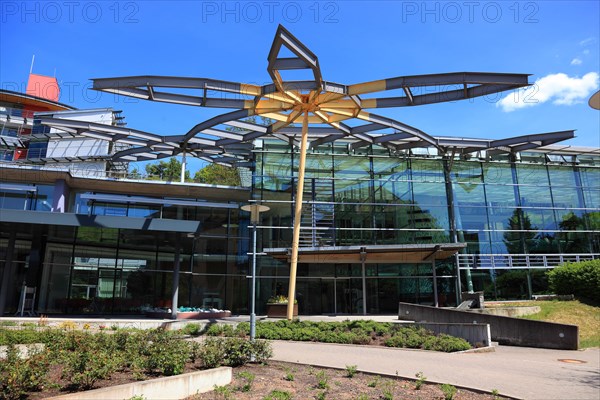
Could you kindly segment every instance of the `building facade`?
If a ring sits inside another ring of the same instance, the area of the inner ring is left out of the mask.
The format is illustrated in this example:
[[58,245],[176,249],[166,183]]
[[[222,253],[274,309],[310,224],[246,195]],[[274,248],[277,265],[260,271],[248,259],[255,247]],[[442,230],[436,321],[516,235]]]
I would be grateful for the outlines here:
[[[362,262],[335,256],[299,260],[297,294],[301,314],[370,314],[395,313],[398,301],[445,306],[456,305],[460,290],[481,290],[491,299],[522,299],[547,290],[544,272],[564,261],[598,257],[600,240],[600,158],[596,149],[553,147],[520,153],[512,159],[502,155],[444,158],[422,148],[400,156],[376,145],[350,149],[347,143],[338,142],[312,149],[307,158],[300,250],[364,248],[366,252],[388,245],[390,257]],[[297,169],[297,148],[276,140],[255,141],[252,186],[237,187],[143,180],[139,177],[108,178],[76,169],[49,170],[33,165],[2,163],[1,237],[2,299],[5,316],[18,312],[21,286],[36,287],[35,312],[46,314],[142,314],[151,308],[170,308],[176,288],[178,306],[229,309],[236,313],[249,313],[249,216],[239,208],[255,200],[271,208],[260,217],[258,250],[268,254],[258,256],[257,309],[262,313],[269,296],[287,293],[290,265],[280,250],[290,248]],[[402,246],[434,246],[447,243],[465,244],[451,256],[416,259],[409,253],[392,253]]]
[[[458,305],[463,291],[482,291],[491,299],[522,299],[548,290],[544,272],[563,263],[600,257],[600,149],[562,144],[574,136],[574,130],[494,139],[435,137],[406,124],[373,112],[383,108],[410,107],[474,98],[529,86],[527,74],[464,72],[403,76],[347,85],[324,80],[316,54],[280,25],[268,55],[267,70],[273,82],[262,85],[198,78],[147,75],[94,79],[92,89],[143,100],[230,110],[194,125],[186,134],[165,136],[123,127],[121,114],[110,109],[72,110],[58,103],[58,87],[45,99],[39,94],[2,93],[3,121],[0,173],[0,316],[17,312],[25,294],[34,293],[31,312],[50,314],[138,314],[177,306],[228,309],[235,313],[249,313],[249,215],[240,207],[257,202],[269,207],[258,224],[257,313],[262,313],[271,295],[286,295],[297,263],[296,296],[301,314],[369,314],[396,313],[398,301],[443,306]],[[243,175],[240,187],[152,181],[127,174],[127,162],[151,161],[174,156],[193,157],[236,168]],[[301,70],[308,80],[284,81],[290,70]],[[37,106],[20,121],[25,105]],[[36,76],[34,81],[46,87],[49,81]]]

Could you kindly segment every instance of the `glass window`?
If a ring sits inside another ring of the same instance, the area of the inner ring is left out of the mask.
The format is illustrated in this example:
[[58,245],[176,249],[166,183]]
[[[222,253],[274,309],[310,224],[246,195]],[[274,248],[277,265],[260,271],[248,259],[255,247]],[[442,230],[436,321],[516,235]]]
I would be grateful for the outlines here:
[[445,181],[443,168],[443,164],[441,160],[423,160],[413,159],[410,164],[411,166],[411,179],[416,182],[443,182]]
[[37,159],[46,157],[47,150],[48,146],[48,142],[30,142],[28,152],[28,158],[31,159]]
[[593,208],[597,209],[600,208],[600,190],[591,190],[585,189],[583,192],[584,197],[586,206],[588,208]]
[[519,185],[519,192],[521,199],[521,206],[542,207],[552,207],[551,195],[549,186],[525,186]]
[[488,204],[488,206],[495,208],[498,207],[515,207],[518,205],[516,201],[515,192],[515,186],[511,185],[495,185],[486,183],[485,188],[485,192]]
[[54,191],[54,187],[49,185],[37,185],[37,193],[35,206],[35,210],[40,211],[48,211],[48,212],[52,211],[53,199]]
[[444,183],[435,183],[413,182],[412,185],[413,188],[414,204],[422,206],[427,205],[434,205],[443,206],[447,205],[446,191]]
[[9,209],[24,210],[28,209],[30,202],[30,192],[24,191],[17,191],[2,189],[0,192],[0,209]]
[[583,187],[594,189],[598,189],[600,186],[600,168],[593,168],[579,167],[579,171],[581,179],[581,183]]
[[557,186],[566,187],[576,187],[577,185],[574,169],[572,166],[567,167],[561,166],[547,166],[550,177],[550,182],[553,187],[559,187]]
[[518,163],[516,166],[518,182],[521,185],[549,186],[548,175],[545,165],[528,164],[524,164]]
[[499,184],[504,185],[509,184],[513,184],[512,174],[511,169],[511,165],[507,163],[486,163],[482,164],[484,176],[484,182],[487,184]]

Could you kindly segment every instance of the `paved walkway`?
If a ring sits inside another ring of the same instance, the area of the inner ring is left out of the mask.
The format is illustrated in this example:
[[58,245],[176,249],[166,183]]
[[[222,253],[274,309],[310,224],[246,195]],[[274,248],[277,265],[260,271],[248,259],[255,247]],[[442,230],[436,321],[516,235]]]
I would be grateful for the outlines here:
[[[469,387],[487,391],[496,389],[502,394],[517,398],[532,400],[548,400],[552,399],[569,400],[600,400],[600,349],[589,349],[581,351],[570,351],[501,346],[497,347],[495,352],[481,353],[445,353],[400,349],[381,348],[373,346],[360,346],[297,342],[273,341],[274,360],[296,362],[319,366],[343,368],[347,365],[357,365],[359,370],[380,374],[389,374],[412,378],[420,371],[431,381]],[[572,359],[586,361],[580,364],[562,362],[558,359]]]

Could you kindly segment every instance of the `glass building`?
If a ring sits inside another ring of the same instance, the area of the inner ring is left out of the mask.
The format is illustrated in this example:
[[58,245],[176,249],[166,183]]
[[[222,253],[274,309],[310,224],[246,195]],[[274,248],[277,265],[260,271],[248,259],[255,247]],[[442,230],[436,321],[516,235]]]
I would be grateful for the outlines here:
[[[212,79],[148,75],[93,79],[93,89],[144,100],[229,110],[199,123],[182,135],[165,136],[123,127],[123,116],[108,108],[86,112],[56,103],[58,94],[49,100],[0,90],[0,251],[0,316],[17,312],[22,292],[32,289],[34,311],[46,314],[143,314],[145,310],[181,306],[228,309],[235,313],[249,313],[249,215],[240,207],[258,203],[269,206],[258,225],[257,312],[262,314],[270,296],[288,294],[292,264],[298,261],[296,295],[300,314],[367,314],[396,313],[399,301],[440,306],[456,306],[464,291],[483,291],[488,299],[523,299],[548,290],[545,271],[564,262],[600,258],[600,149],[557,144],[574,137],[574,130],[496,139],[435,137],[399,121],[374,113],[377,109],[418,106],[467,99],[528,87],[528,74],[465,72],[402,76],[348,85],[324,80],[317,56],[284,27],[279,25],[268,58],[269,84],[258,85]],[[128,173],[128,162],[150,161],[183,155],[238,168],[242,182],[240,187],[153,181]],[[299,220],[294,221],[294,202],[303,196]],[[293,70],[307,80],[283,80]],[[297,255],[292,229],[300,223]],[[304,169],[299,149],[308,149]],[[302,196],[296,189],[304,173]]]
[[[327,253],[326,257],[299,258],[297,292],[300,314],[369,314],[396,313],[398,301],[445,306],[457,305],[460,290],[484,291],[487,299],[523,299],[548,290],[544,272],[564,261],[597,258],[600,249],[600,157],[581,148],[567,151],[550,148],[520,153],[512,159],[502,155],[447,159],[421,148],[399,157],[375,145],[349,151],[348,143],[339,142],[314,148],[308,155],[299,250]],[[253,179],[243,179],[247,187],[236,187],[81,176],[66,172],[3,163],[0,191],[0,273],[4,314],[16,313],[22,284],[36,288],[36,312],[46,314],[141,314],[149,307],[170,307],[175,286],[180,306],[213,307],[248,314],[249,296],[249,215],[239,207],[255,200],[270,207],[258,224],[259,251],[268,253],[258,257],[257,311],[262,314],[269,296],[288,293],[289,264],[284,253],[290,247],[297,168],[297,148],[276,140],[255,141]],[[393,253],[403,246],[424,246],[426,250],[451,243],[464,246],[442,257],[415,259],[411,253]],[[386,256],[364,263],[327,250],[384,248]]]
[[[336,263],[333,256],[330,262],[299,264],[297,289],[301,313],[362,313],[366,298],[366,313],[396,313],[398,300],[434,305],[434,286],[439,294],[438,305],[457,305],[459,290],[485,291],[486,299],[522,299],[548,290],[544,272],[564,261],[597,258],[600,247],[600,157],[584,152],[537,151],[520,153],[512,159],[505,155],[447,158],[428,153],[426,149],[401,157],[391,155],[389,150],[375,146],[362,147],[359,151],[348,150],[348,144],[342,142],[316,148],[307,155],[304,201],[300,245],[307,247],[463,243],[467,245],[455,256],[435,262],[435,284],[432,262],[408,263],[399,256],[396,262],[368,263],[363,273],[360,263]],[[276,141],[264,141],[256,151],[256,169],[254,177],[253,198],[272,208],[263,217],[263,248],[285,248],[290,246],[297,156],[292,147]],[[287,292],[288,264],[263,257],[261,261],[261,292],[265,298],[274,291]]]

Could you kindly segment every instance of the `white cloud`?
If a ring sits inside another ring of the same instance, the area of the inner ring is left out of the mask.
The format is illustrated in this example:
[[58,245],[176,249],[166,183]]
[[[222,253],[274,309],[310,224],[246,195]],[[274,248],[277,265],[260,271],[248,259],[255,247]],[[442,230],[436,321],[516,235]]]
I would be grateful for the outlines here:
[[585,39],[579,42],[579,43],[581,46],[585,46],[589,44],[590,44],[595,41],[595,38],[593,37],[589,37]]
[[587,49],[583,50],[583,52],[584,55],[589,55],[590,53],[591,52]]
[[573,65],[580,65],[582,64],[582,60],[581,59],[576,57],[576,58],[573,59],[570,64]]
[[501,107],[503,111],[508,112],[523,108],[538,105],[550,101],[554,104],[559,105],[571,105],[587,101],[592,92],[598,89],[600,77],[597,72],[590,72],[580,78],[576,77],[570,77],[564,73],[550,74],[539,79],[531,86],[514,92],[509,94],[496,103],[496,107]]

